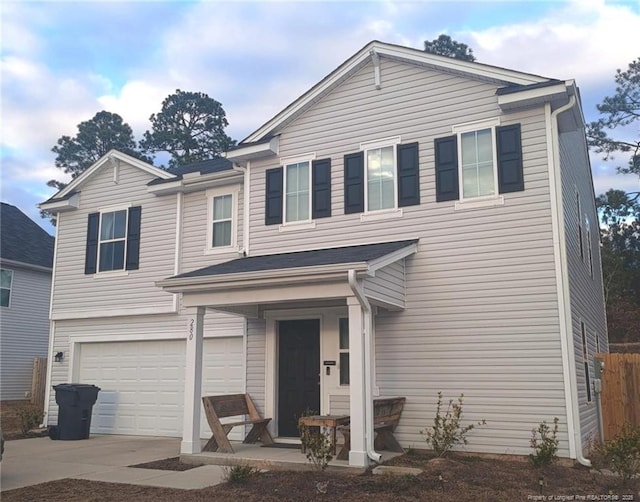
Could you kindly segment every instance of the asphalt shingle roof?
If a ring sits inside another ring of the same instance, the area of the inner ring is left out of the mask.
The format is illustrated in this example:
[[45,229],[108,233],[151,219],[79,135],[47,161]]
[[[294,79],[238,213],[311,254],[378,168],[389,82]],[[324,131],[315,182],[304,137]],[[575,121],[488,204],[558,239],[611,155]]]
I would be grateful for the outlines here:
[[0,258],[43,267],[52,268],[53,264],[54,244],[54,238],[16,207],[6,203],[1,203],[0,216]]
[[418,242],[417,240],[405,240],[393,242],[353,246],[296,252],[238,258],[230,261],[174,276],[173,278],[199,277],[263,271],[279,269],[295,268],[359,262],[368,262]]

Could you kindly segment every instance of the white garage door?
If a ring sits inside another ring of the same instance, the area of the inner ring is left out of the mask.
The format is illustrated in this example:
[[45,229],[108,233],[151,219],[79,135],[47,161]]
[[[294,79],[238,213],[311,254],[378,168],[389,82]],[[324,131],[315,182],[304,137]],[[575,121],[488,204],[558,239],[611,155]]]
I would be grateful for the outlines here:
[[[84,343],[80,346],[80,366],[78,382],[94,384],[101,388],[92,414],[91,433],[108,434],[143,435],[182,437],[182,429],[184,401],[185,340],[163,340],[159,341]],[[234,393],[243,393],[243,342],[241,337],[205,339],[203,363],[203,395]],[[201,418],[201,437],[209,438],[211,434],[203,412]],[[238,440],[242,431],[237,427],[231,437]]]

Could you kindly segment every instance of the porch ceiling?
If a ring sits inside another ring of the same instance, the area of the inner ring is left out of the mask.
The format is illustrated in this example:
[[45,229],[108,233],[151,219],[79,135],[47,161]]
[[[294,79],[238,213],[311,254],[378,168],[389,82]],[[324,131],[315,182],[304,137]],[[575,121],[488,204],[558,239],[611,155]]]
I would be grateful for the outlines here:
[[[392,266],[417,251],[417,239],[401,241],[258,256],[240,258],[178,275],[156,282],[157,286],[171,293],[182,293],[184,307],[206,307],[254,316],[267,304],[336,305],[345,304],[345,299],[354,294],[348,283],[348,270],[355,270],[366,289],[369,283],[374,284],[373,290],[377,291],[375,305],[395,309],[404,308],[404,299],[393,294],[394,284],[404,283],[404,267]],[[387,281],[389,285],[390,295],[384,294]],[[391,280],[386,279],[392,274]]]

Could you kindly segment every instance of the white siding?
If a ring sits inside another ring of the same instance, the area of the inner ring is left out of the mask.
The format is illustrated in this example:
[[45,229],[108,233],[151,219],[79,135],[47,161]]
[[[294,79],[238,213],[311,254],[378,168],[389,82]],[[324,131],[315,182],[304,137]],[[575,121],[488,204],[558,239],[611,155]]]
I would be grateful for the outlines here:
[[51,273],[32,270],[19,267],[2,265],[3,268],[13,271],[10,303],[10,307],[0,307],[0,400],[15,400],[24,399],[31,390],[33,357],[47,357],[49,333],[49,313],[51,282]]
[[266,374],[265,361],[266,339],[265,331],[266,329],[266,324],[264,320],[247,320],[247,358],[246,369],[247,373],[246,378],[247,391],[251,396],[259,411],[264,415],[265,405],[265,382]]
[[[542,108],[502,114],[497,104],[496,85],[382,59],[382,89],[375,90],[370,64],[280,131],[280,158],[307,152],[332,159],[332,217],[316,220],[316,229],[280,233],[277,225],[264,226],[265,170],[280,165],[277,157],[251,163],[251,254],[418,238],[419,252],[405,260],[406,288],[406,310],[402,312],[379,312],[376,322],[377,383],[383,396],[405,395],[407,402],[397,435],[404,446],[420,445],[424,438],[418,433],[433,421],[437,391],[442,390],[449,399],[465,393],[464,417],[468,420],[486,419],[488,424],[472,432],[468,450],[528,455],[531,429],[544,420],[560,419],[560,454],[568,456],[568,448],[548,178],[545,116]],[[502,125],[521,123],[526,191],[504,194],[504,206],[455,212],[453,202],[435,202],[434,138],[450,135],[454,125],[499,117]],[[402,218],[362,222],[358,214],[343,214],[343,155],[359,151],[359,143],[400,135],[403,143],[419,142],[421,205],[403,208]],[[257,344],[250,351],[265,350]]]
[[401,260],[376,271],[374,277],[368,277],[364,280],[363,285],[366,295],[373,299],[399,306],[405,306],[405,287],[404,260]]
[[[209,220],[207,213],[207,197],[205,191],[200,191],[184,195],[183,225],[182,253],[180,268],[181,272],[186,272],[233,259],[238,258],[238,252],[233,250],[219,254],[208,254],[204,252],[207,246],[207,227]],[[237,240],[238,248],[242,248],[243,236],[242,230],[244,197],[242,187],[240,187],[238,198],[238,217],[235,223],[237,231]],[[237,185],[230,185],[230,189],[234,186],[237,190]]]
[[[600,352],[608,352],[607,330],[603,296],[602,273],[599,248],[599,224],[596,212],[590,166],[587,154],[582,130],[566,132],[560,135],[560,146],[565,235],[566,240],[571,313],[578,388],[578,396],[582,441],[585,448],[590,434],[597,435],[598,428],[595,395],[592,388],[592,401],[588,404],[584,366],[581,328],[581,321],[585,323],[591,383],[593,382],[594,370],[593,358],[596,353],[596,336],[600,336]],[[582,221],[583,257],[581,259],[578,225],[579,217]],[[591,276],[588,258],[590,248],[593,261],[593,277]],[[588,219],[592,240],[587,241],[586,223]],[[577,211],[577,194],[580,198],[581,216]]]
[[[176,196],[157,197],[146,192],[146,184],[153,179],[152,175],[121,162],[118,184],[113,182],[113,169],[105,166],[91,177],[80,188],[80,209],[60,215],[57,231],[58,244],[54,290],[53,315],[102,310],[124,313],[131,308],[154,308],[168,311],[172,308],[173,297],[154,285],[156,281],[173,275],[175,254]],[[122,205],[142,206],[139,270],[129,270],[126,275],[114,275],[104,274],[84,275],[87,222],[88,215],[103,208]]]

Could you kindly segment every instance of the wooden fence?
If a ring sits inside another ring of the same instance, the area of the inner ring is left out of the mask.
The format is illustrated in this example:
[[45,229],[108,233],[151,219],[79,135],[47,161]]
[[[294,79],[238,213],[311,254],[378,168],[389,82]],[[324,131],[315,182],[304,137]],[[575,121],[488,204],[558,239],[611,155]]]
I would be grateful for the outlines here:
[[640,354],[622,353],[612,353],[610,354],[598,354],[598,358],[604,363],[601,377],[602,383],[601,406],[602,410],[604,435],[605,439],[612,439],[620,433],[625,423],[640,428]]
[[31,399],[31,403],[40,406],[38,407],[43,407],[44,403],[46,387],[47,358],[34,358],[33,363]]

